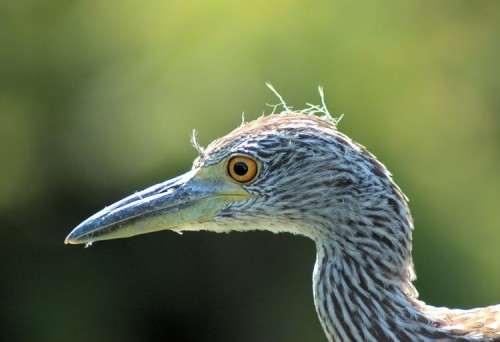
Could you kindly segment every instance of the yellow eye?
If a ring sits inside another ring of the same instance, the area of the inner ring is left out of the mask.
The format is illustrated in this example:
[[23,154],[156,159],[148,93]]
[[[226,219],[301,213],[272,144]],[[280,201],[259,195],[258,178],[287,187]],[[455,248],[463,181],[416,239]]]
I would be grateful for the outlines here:
[[228,167],[228,172],[231,177],[235,180],[240,183],[247,183],[253,180],[256,176],[258,172],[258,167],[257,162],[253,159],[249,157],[245,156],[235,156],[229,160]]

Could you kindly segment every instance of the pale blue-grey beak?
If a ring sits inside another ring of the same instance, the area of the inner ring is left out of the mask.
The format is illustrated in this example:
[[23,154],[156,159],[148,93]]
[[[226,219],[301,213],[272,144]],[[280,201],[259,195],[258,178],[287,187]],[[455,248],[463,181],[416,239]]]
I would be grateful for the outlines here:
[[91,243],[96,241],[128,237],[166,229],[171,230],[199,230],[192,227],[200,224],[213,221],[217,212],[229,203],[236,200],[243,200],[252,196],[236,184],[228,181],[215,166],[206,168],[193,170],[178,177],[150,187],[127,197],[103,209],[80,224],[67,236],[65,243],[70,244]]

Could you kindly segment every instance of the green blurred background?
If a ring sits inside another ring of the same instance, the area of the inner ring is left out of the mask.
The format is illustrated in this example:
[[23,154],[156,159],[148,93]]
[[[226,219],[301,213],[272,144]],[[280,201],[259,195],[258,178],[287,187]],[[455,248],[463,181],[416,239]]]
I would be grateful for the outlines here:
[[317,86],[323,84],[329,108],[334,115],[345,114],[339,128],[374,152],[389,168],[410,199],[416,225],[414,251],[421,299],[436,305],[471,307],[500,302],[500,1],[402,1],[195,1],[1,0],[0,5],[0,340],[15,341],[325,341],[313,307],[311,276],[315,256],[314,243],[299,237],[261,233],[231,234],[187,233],[182,236],[166,232],[95,244],[92,248],[63,245],[64,236],[83,219],[123,196],[187,170],[196,154],[188,142],[192,129],[197,129],[203,145],[237,127],[243,111],[247,120],[257,117],[278,101],[264,85],[269,80],[290,104],[300,109],[307,102],[319,103]]

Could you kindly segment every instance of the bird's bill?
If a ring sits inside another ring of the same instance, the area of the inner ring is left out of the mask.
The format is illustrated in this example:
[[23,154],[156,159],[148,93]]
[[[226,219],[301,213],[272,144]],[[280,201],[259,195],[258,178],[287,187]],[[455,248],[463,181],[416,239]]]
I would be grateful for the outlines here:
[[214,221],[216,214],[224,207],[232,202],[248,199],[251,195],[237,183],[229,181],[223,174],[224,170],[216,165],[199,169],[195,169],[178,177],[150,187],[127,197],[103,209],[80,224],[67,237],[64,243],[69,244],[91,243],[96,241],[123,238],[163,230],[198,230],[197,225]]

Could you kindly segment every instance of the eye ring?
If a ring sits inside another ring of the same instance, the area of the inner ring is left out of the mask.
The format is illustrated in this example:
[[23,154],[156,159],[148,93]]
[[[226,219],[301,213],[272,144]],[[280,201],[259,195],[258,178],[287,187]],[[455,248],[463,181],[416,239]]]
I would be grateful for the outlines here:
[[228,173],[231,178],[240,183],[249,183],[255,179],[259,171],[257,162],[253,158],[246,156],[239,155],[231,158],[228,163]]

